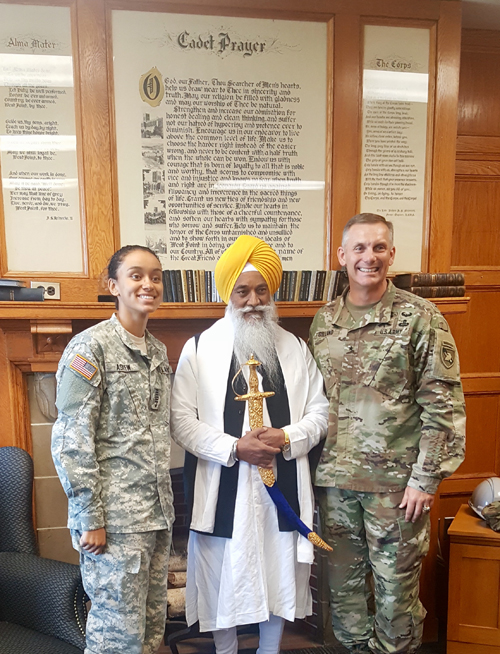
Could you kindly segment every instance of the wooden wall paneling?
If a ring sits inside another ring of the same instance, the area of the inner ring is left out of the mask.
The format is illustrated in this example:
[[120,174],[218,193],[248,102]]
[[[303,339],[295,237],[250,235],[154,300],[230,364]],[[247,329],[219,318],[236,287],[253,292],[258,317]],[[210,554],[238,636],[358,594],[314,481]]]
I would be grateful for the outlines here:
[[[456,180],[455,189],[455,216],[452,233],[453,250],[452,257],[452,265],[457,268],[461,266],[500,266],[500,222],[498,218],[498,209],[500,205],[500,177],[475,179],[465,178],[460,177]],[[497,165],[500,166],[500,160]]]
[[83,122],[83,145],[84,167],[83,183],[85,184],[86,220],[88,256],[88,273],[91,278],[98,278],[106,266],[109,259],[115,250],[113,214],[113,189],[111,169],[111,133],[108,96],[108,75],[106,37],[106,14],[103,0],[77,0],[78,39],[80,70],[81,111]]
[[[456,172],[457,176],[469,176],[477,178],[500,177],[500,161],[468,160],[457,160],[456,165]],[[486,179],[477,181],[490,181]]]
[[[457,158],[491,159],[489,158],[500,159],[500,136],[476,136],[464,135],[459,133],[457,136],[457,142],[456,146],[457,154]],[[462,101],[459,95],[459,104]]]
[[14,331],[7,332],[0,328],[0,368],[2,372],[0,376],[0,446],[16,446],[27,450],[31,454],[32,450],[31,443],[31,436],[30,417],[28,401],[27,386],[22,369],[15,360],[21,349],[26,349],[28,355],[32,354],[31,342],[25,340],[22,328],[14,325]]
[[[3,185],[4,184],[0,183],[0,276],[5,276],[6,272],[8,268],[7,249],[6,245],[5,222],[4,214],[3,191]],[[0,180],[2,179],[1,160],[0,162]]]
[[457,344],[460,360],[461,373],[488,373],[500,371],[500,340],[499,336],[500,314],[500,292],[487,289],[477,291],[472,287],[467,287],[467,293],[470,297],[469,309],[465,316],[446,315]]
[[500,42],[497,31],[475,30],[463,30],[463,44],[461,58],[461,77],[459,93],[458,120],[458,130],[460,135],[474,135],[482,137],[500,137]]
[[499,474],[498,448],[497,437],[500,430],[499,418],[500,410],[500,392],[496,394],[484,395],[466,394],[467,424],[467,440],[465,460],[459,468],[456,474],[479,473],[486,470],[493,470]]
[[434,146],[432,164],[432,184],[430,214],[430,235],[429,272],[449,271],[451,263],[453,215],[453,189],[455,169],[455,147],[457,128],[457,103],[459,83],[461,20],[461,8],[459,2],[449,1],[440,4],[440,15],[437,32],[437,65],[434,128]]
[[239,17],[262,18],[282,20],[320,21],[327,22],[333,17],[335,1],[321,0],[313,5],[305,5],[299,0],[294,1],[284,0],[255,1],[243,2],[239,0],[220,1],[216,0],[184,0],[180,3],[166,0],[103,0],[107,9],[108,21],[112,10],[148,11],[165,13]]
[[[500,243],[500,226],[497,219],[500,200],[500,46],[497,32],[482,30],[463,30],[462,37],[461,77],[459,91],[457,153],[457,177],[455,191],[455,218],[453,234],[453,254],[452,263],[454,268],[467,267],[483,268],[500,267],[499,247]],[[471,283],[485,283],[476,277]]]
[[423,213],[423,228],[422,251],[421,261],[423,271],[428,271],[431,246],[430,240],[431,236],[431,211],[432,169],[434,134],[434,122],[437,75],[437,61],[436,57],[437,45],[437,28],[435,23],[430,31],[429,73],[436,70],[436,74],[429,74],[429,79],[427,121],[427,128],[425,172],[425,189]]
[[372,16],[439,19],[440,3],[435,0],[397,0],[320,0],[304,5],[303,0],[183,0],[179,2],[164,0],[106,0],[108,6],[118,7],[133,6],[134,9],[142,11],[167,11],[173,13],[189,13],[221,15],[241,15],[245,12],[262,15],[271,12],[287,13],[319,15],[346,14]]
[[[460,269],[464,274],[466,287],[473,287],[475,291],[479,291],[483,290],[490,291],[500,291],[500,266],[483,266],[479,267],[473,266],[461,266]],[[452,270],[457,270],[457,267],[452,267]]]
[[334,62],[335,58],[334,43],[334,20],[333,18],[328,21],[327,28],[327,87],[326,130],[326,146],[325,150],[326,154],[325,171],[325,217],[324,240],[324,268],[328,270],[337,267],[332,265],[335,258],[335,254],[336,249],[333,241],[332,224],[332,201],[333,179],[333,118],[334,96]]
[[336,252],[341,243],[343,226],[358,210],[360,166],[360,103],[361,86],[360,82],[361,66],[361,50],[362,38],[360,16],[350,14],[340,14],[335,17],[334,60],[333,158],[332,241],[332,249],[331,268],[339,268]]

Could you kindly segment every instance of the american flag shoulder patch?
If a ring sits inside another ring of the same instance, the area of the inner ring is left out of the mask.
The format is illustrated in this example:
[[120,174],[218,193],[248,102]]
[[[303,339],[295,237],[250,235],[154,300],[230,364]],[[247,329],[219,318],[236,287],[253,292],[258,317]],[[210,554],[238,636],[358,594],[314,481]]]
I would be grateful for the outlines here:
[[69,366],[71,369],[80,374],[88,380],[92,379],[97,371],[97,367],[92,363],[79,354],[77,354],[72,360]]

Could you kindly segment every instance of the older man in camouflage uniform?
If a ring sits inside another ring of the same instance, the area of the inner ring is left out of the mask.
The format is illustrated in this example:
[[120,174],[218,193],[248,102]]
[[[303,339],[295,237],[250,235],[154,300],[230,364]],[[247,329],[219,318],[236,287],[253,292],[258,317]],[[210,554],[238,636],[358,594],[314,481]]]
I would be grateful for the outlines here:
[[[73,338],[61,358],[57,375],[57,405],[59,412],[52,434],[52,452],[57,471],[68,498],[69,510],[68,526],[71,530],[74,548],[79,550],[84,586],[92,602],[87,624],[86,654],[155,654],[161,641],[165,626],[168,561],[173,513],[169,463],[170,444],[169,431],[170,373],[165,346],[146,331],[143,341],[126,331],[115,315]],[[92,547],[85,543],[85,535],[105,528],[106,547]]]
[[[432,303],[397,288],[385,277],[394,257],[392,225],[379,215],[361,213],[347,223],[338,255],[340,263],[348,268],[349,287],[340,298],[320,309],[311,326],[310,347],[323,375],[330,404],[329,431],[315,477],[325,540],[334,548],[329,565],[332,619],[335,635],[351,652],[391,654],[416,651],[421,643],[425,612],[417,594],[422,558],[427,554],[429,538],[429,511],[440,480],[453,472],[464,458],[465,414],[456,347],[446,321]],[[373,587],[375,604],[375,616],[370,610]]]

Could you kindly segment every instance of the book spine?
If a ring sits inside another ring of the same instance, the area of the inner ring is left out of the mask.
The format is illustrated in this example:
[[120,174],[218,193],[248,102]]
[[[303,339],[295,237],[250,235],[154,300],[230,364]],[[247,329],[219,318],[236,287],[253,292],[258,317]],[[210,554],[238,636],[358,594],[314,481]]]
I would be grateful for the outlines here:
[[287,301],[292,302],[294,298],[297,278],[297,271],[289,271],[289,281],[288,288]]
[[214,276],[214,272],[212,270],[211,272],[211,276],[212,296],[212,302],[218,302],[218,293],[216,288]]
[[186,301],[191,303],[195,301],[194,279],[193,270],[184,270],[183,273],[183,281],[185,275],[185,292],[184,297]]
[[465,278],[463,273],[406,273],[404,274],[396,275],[393,281],[394,285],[400,288],[405,288],[431,286],[463,286],[465,283]]
[[0,287],[0,301],[14,301],[14,288],[12,287]]
[[329,269],[326,273],[324,286],[322,298],[321,298],[323,302],[327,302],[330,289],[330,287],[332,276],[333,271]]
[[299,301],[307,301],[309,290],[310,281],[311,275],[311,271],[302,271],[302,275],[300,291]]
[[174,270],[170,270],[170,280],[173,302],[177,302],[177,280],[176,271]]
[[338,270],[340,271],[336,271],[335,282],[332,294],[332,300],[341,295],[347,286],[349,282],[348,281],[348,276],[346,272],[342,270]]
[[205,275],[205,270],[200,270],[198,271],[199,275],[199,281],[200,297],[199,301],[205,304],[206,300]]
[[44,301],[44,288],[7,287],[0,287],[0,301],[34,301],[39,302]]
[[316,286],[314,296],[314,301],[320,301],[322,298],[325,282],[326,274],[326,270],[321,270],[317,272]]
[[0,278],[0,286],[5,287],[25,287],[25,283],[24,282],[20,280],[16,280],[5,278]]
[[308,295],[307,300],[309,301],[313,301],[316,287],[317,271],[312,271],[310,281]]
[[337,279],[339,272],[340,271],[334,270],[333,270],[331,275],[327,298],[328,303],[329,302],[333,300],[335,296],[334,297],[334,292],[338,283]]
[[302,271],[296,271],[295,288],[293,300],[294,302],[298,302],[299,301],[300,293],[302,282]]
[[209,271],[205,271],[205,278],[206,296],[205,301],[210,303],[213,302],[212,297],[211,272]]
[[430,286],[410,287],[408,290],[416,295],[420,297],[427,298],[457,297],[461,297],[465,296],[465,286],[457,286],[454,285],[450,286]]
[[171,281],[170,276],[171,270],[164,270],[162,273],[164,290],[163,301],[166,302],[173,302],[172,289]]
[[274,300],[277,302],[282,301],[283,293],[284,277],[284,273],[283,273],[280,284],[278,288],[278,289],[274,295]]
[[177,293],[176,302],[184,302],[183,287],[183,283],[182,272],[181,270],[177,270],[175,271],[176,277],[176,287]]
[[290,275],[289,271],[284,271],[283,274],[283,282],[282,297],[282,301],[287,301],[289,288],[289,281]]
[[200,296],[199,275],[199,270],[194,270],[193,273],[194,296],[194,302],[200,302]]

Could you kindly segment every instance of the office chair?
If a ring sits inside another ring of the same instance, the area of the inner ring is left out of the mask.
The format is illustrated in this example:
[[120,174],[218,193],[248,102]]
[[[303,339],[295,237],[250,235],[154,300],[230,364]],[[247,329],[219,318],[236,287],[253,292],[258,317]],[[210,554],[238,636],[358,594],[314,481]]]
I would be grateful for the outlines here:
[[23,654],[35,652],[39,654],[81,654],[85,646],[86,599],[78,566],[57,561],[41,558],[38,553],[32,515],[33,461],[25,450],[14,447],[0,447],[0,654]]

